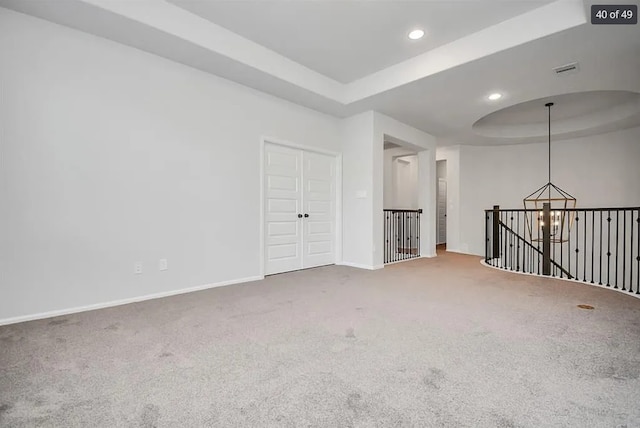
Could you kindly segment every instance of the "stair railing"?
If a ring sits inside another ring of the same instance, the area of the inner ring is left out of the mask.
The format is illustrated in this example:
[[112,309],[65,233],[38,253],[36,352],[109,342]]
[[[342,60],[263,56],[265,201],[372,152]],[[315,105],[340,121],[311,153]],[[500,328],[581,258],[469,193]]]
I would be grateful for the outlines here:
[[593,208],[554,210],[566,218],[572,218],[572,224],[561,240],[551,238],[552,223],[549,219],[549,208],[545,207],[544,211],[519,209],[501,209],[497,206],[485,212],[485,233],[486,239],[485,262],[489,265],[507,270],[568,279],[608,287],[640,296],[640,207],[610,208]]
[[420,257],[420,218],[422,213],[422,209],[413,210],[397,209],[384,209],[384,264]]

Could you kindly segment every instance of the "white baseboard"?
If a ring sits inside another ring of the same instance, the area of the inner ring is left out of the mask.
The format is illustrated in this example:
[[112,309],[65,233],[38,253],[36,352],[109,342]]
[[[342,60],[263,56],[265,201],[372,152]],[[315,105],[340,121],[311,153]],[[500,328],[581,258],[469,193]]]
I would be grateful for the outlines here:
[[340,262],[335,264],[340,265],[351,267],[362,269],[371,270],[376,270],[381,269],[385,266],[383,265],[366,265],[357,263],[345,262]]
[[166,297],[219,287],[248,282],[262,280],[265,276],[254,276],[215,283],[180,289],[123,299],[101,303],[35,314],[2,319],[0,319],[0,326],[5,325],[71,314],[88,311],[123,305],[138,302]]

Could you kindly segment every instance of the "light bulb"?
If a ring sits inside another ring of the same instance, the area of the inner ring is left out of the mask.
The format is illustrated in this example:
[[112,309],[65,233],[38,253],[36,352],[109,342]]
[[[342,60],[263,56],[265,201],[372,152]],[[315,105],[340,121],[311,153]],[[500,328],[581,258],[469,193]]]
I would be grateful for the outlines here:
[[425,33],[423,30],[419,29],[415,29],[408,34],[408,38],[412,40],[417,40],[423,37]]

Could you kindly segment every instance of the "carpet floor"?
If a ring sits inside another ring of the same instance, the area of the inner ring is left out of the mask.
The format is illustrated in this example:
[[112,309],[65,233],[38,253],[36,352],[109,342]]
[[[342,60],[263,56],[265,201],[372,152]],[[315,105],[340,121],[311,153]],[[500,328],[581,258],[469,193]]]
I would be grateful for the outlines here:
[[[477,257],[442,252],[438,258],[408,261],[373,272],[338,265],[272,276],[259,281],[100,310],[0,327],[0,427],[203,427],[207,426],[340,427],[640,427],[640,299],[592,286],[508,273],[481,266]],[[595,306],[593,310],[578,309],[579,303]]]

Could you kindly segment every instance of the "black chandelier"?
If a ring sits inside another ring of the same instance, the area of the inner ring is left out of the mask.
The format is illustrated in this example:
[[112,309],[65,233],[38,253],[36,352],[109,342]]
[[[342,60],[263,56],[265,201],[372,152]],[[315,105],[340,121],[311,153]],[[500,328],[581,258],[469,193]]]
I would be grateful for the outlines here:
[[535,210],[533,217],[525,216],[528,230],[531,241],[542,241],[543,236],[542,229],[544,226],[544,204],[549,204],[550,208],[549,218],[550,238],[552,243],[560,243],[567,242],[572,225],[574,216],[574,211],[566,211],[576,207],[577,200],[572,195],[555,185],[551,181],[551,108],[554,104],[553,101],[545,104],[548,110],[548,183],[533,192],[523,199],[525,209],[531,210]]

